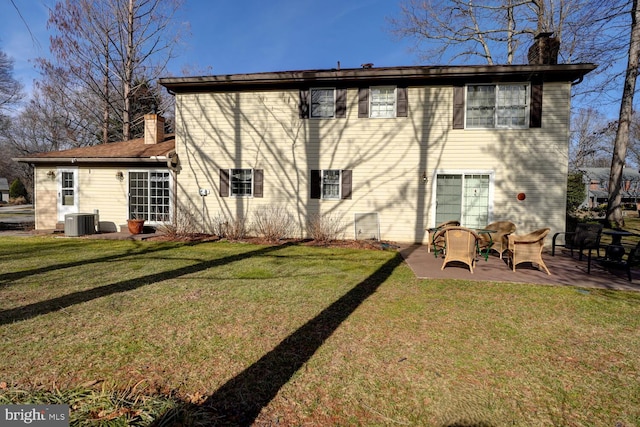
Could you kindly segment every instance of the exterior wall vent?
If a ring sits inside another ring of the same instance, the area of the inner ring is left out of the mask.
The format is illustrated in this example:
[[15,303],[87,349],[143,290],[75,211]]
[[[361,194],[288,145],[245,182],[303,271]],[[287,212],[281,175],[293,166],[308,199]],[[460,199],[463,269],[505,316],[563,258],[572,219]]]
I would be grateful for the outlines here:
[[355,240],[374,240],[379,241],[380,239],[378,213],[374,212],[370,213],[355,213]]
[[74,214],[65,214],[65,222],[64,231],[66,236],[75,237],[95,233],[95,214],[72,213]]

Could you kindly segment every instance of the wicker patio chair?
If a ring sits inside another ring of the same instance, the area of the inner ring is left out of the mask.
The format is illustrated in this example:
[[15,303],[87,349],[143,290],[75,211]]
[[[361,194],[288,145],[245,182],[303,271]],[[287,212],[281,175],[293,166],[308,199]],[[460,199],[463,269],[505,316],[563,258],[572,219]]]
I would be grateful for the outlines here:
[[516,266],[521,263],[526,262],[530,262],[537,265],[546,271],[549,275],[551,274],[542,259],[542,252],[544,245],[544,240],[550,230],[549,228],[543,228],[524,235],[518,235],[510,234],[508,237],[508,245],[509,261],[514,272],[516,271]]
[[443,222],[428,231],[432,233],[431,238],[431,244],[433,247],[435,257],[437,258],[439,254],[444,252],[445,245],[445,241],[443,236],[443,232],[445,228],[455,226],[460,226],[460,222],[456,220],[449,221]]
[[496,221],[487,225],[484,229],[489,230],[495,230],[495,233],[487,234],[479,234],[479,249],[488,251],[493,250],[499,253],[501,260],[504,252],[508,249],[508,235],[514,233],[516,229],[516,225],[512,222],[508,221]]
[[445,257],[441,269],[442,271],[448,263],[454,261],[459,261],[469,266],[471,274],[473,271],[473,266],[476,258],[477,250],[477,245],[478,235],[474,231],[464,227],[453,226],[445,228],[442,234],[445,241],[445,248],[446,246]]

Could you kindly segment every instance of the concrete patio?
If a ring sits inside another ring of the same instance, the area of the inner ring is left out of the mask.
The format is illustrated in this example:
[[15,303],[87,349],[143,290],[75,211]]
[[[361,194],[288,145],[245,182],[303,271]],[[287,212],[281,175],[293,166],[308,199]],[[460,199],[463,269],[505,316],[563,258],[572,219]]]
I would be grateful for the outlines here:
[[586,256],[579,262],[577,251],[572,258],[568,250],[556,250],[556,255],[552,257],[549,249],[543,252],[543,260],[551,273],[550,275],[533,265],[526,263],[518,265],[514,273],[507,264],[507,257],[500,259],[497,253],[492,252],[487,261],[480,257],[475,264],[473,275],[467,266],[461,263],[450,263],[441,271],[443,257],[436,258],[433,253],[427,253],[427,246],[421,245],[403,245],[399,250],[405,260],[418,278],[431,279],[453,279],[498,282],[507,282],[574,286],[584,288],[596,288],[616,290],[627,290],[640,291],[640,272],[632,270],[632,282],[628,281],[626,271],[621,270],[609,272],[601,267],[596,260],[591,262],[591,274],[587,274],[587,261]]

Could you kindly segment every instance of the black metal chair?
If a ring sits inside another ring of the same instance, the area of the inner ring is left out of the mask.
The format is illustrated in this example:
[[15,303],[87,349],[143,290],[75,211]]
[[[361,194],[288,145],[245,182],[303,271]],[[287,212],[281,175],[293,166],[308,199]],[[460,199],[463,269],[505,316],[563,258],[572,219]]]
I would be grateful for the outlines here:
[[[563,232],[555,233],[552,240],[552,256],[555,256],[555,250],[556,246],[562,246],[570,250],[572,258],[575,250],[579,251],[579,260],[582,260],[584,250],[588,250],[587,256],[588,260],[587,272],[590,273],[590,269],[592,257],[592,252],[595,248],[598,259],[600,256],[600,244],[603,228],[603,224],[595,223],[578,223],[574,232]],[[565,241],[564,245],[558,244],[555,240],[563,234]]]
[[632,281],[631,271],[633,267],[640,266],[640,242],[638,242],[636,246],[631,250],[626,259],[615,260],[610,258],[598,259],[599,263],[606,269],[616,269],[625,270],[627,273],[628,280]]

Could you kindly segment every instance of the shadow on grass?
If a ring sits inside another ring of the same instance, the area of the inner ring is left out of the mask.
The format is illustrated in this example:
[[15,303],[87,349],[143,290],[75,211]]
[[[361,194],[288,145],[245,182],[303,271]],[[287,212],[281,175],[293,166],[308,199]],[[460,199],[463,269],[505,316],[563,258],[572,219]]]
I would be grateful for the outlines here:
[[183,404],[166,413],[155,422],[154,426],[205,425],[250,426],[254,422],[262,409],[268,405],[278,392],[290,379],[313,355],[341,324],[346,319],[371,295],[375,293],[378,288],[404,260],[398,252],[394,257],[384,264],[370,276],[358,284],[312,319],[298,329],[252,365],[223,385],[201,405]]
[[[175,278],[228,264],[279,250],[292,244],[284,244],[279,246],[272,246],[253,251],[202,262],[181,268],[114,283],[73,293],[43,301],[11,309],[0,311],[0,325],[26,320],[41,315],[58,311],[71,306],[114,294],[133,290],[151,284],[166,280]],[[102,261],[120,257],[122,256],[103,257]],[[99,260],[85,260],[82,264],[97,262]],[[70,263],[66,266],[78,265],[75,263]],[[64,268],[60,265],[55,268]]]
[[[135,255],[141,255],[175,249],[177,245],[166,245],[155,247],[137,244],[137,245],[123,252],[119,252],[116,254],[88,259],[84,258],[76,261],[51,265],[28,270],[19,271],[2,274],[0,278],[0,288],[6,287],[12,282],[32,275],[41,274],[62,269],[83,266],[94,263],[99,263],[123,259]],[[181,246],[186,246],[190,245],[201,244],[200,242],[192,242],[194,243],[181,244]],[[80,244],[77,249],[78,251],[82,250]]]

